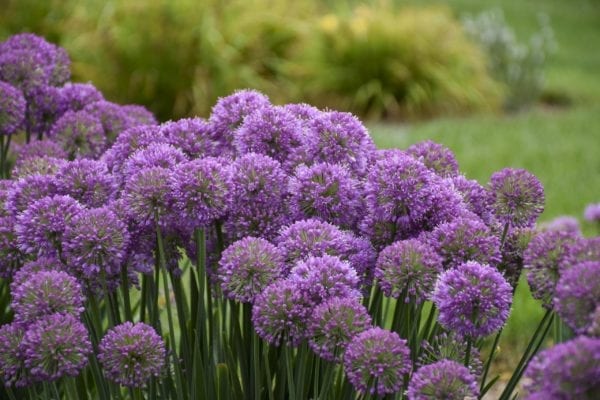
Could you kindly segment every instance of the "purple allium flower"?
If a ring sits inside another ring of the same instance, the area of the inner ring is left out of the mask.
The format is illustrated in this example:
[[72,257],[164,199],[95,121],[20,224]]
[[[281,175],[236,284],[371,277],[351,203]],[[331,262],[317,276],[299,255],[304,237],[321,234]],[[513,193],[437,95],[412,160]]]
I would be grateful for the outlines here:
[[468,398],[477,398],[479,392],[475,378],[466,367],[455,361],[447,360],[443,360],[435,363],[423,366],[414,373],[409,384],[407,395],[409,400],[435,400],[439,399],[456,400],[462,400]]
[[355,336],[371,327],[371,317],[365,308],[358,299],[350,297],[332,297],[315,308],[308,327],[308,339],[309,345],[313,351],[323,359],[333,362],[341,362],[347,345]]
[[253,153],[249,153],[237,159],[232,166],[232,183],[230,215],[225,225],[226,230],[233,240],[247,236],[256,236],[270,239],[274,237],[282,226],[288,222],[289,218],[285,209],[285,197],[287,193],[288,178],[279,162],[267,156]]
[[125,162],[136,150],[144,148],[152,144],[159,143],[168,143],[167,139],[162,135],[158,126],[152,125],[138,125],[125,130],[117,136],[115,143],[102,155],[102,160],[105,161],[110,171],[116,174],[120,173]]
[[406,341],[400,338],[397,333],[375,327],[367,330],[357,335],[347,346],[344,358],[344,370],[350,382],[358,392],[383,396],[390,393],[397,393],[403,385],[404,375],[410,372],[411,368],[410,351]]
[[564,257],[561,257],[559,267],[561,271],[563,271],[580,262],[591,261],[600,262],[600,236],[589,238],[578,237],[574,242],[569,245]]
[[86,105],[83,110],[97,118],[100,122],[103,128],[104,134],[108,144],[112,144],[121,132],[136,125],[144,125],[130,116],[127,110],[123,106],[104,100],[100,100]]
[[75,278],[65,272],[51,270],[49,271],[41,271],[31,274],[28,279],[24,281],[18,286],[14,287],[12,294],[13,299],[11,305],[15,313],[15,321],[20,323],[29,324],[44,316],[55,313],[69,314],[78,317],[84,310],[84,299],[81,287]]
[[136,173],[143,169],[158,167],[169,170],[173,170],[178,164],[185,162],[187,158],[183,152],[170,144],[160,143],[154,143],[142,148],[136,150],[124,163],[122,167],[121,174],[124,180],[132,176]]
[[362,294],[358,291],[359,279],[356,272],[347,261],[341,261],[339,257],[327,255],[319,257],[308,257],[306,260],[298,262],[291,271],[288,279],[296,283],[298,291],[302,292],[305,298],[315,306],[332,297],[349,297],[360,298]]
[[41,256],[34,260],[25,262],[19,270],[15,272],[10,286],[13,293],[16,289],[16,288],[28,280],[32,275],[42,271],[66,271],[67,269],[63,263],[55,257],[49,257]]
[[542,230],[550,230],[569,231],[575,233],[581,233],[579,222],[576,218],[569,216],[560,216],[544,224],[540,224],[539,228]]
[[23,49],[8,49],[4,46],[0,53],[0,81],[3,81],[21,90],[27,99],[30,97],[30,93],[43,86],[49,84],[49,78],[42,55],[34,51]]
[[412,145],[405,151],[422,162],[425,166],[438,175],[442,177],[453,177],[458,175],[459,171],[458,163],[452,151],[446,147],[430,140],[426,140]]
[[67,110],[75,111],[79,111],[89,104],[99,101],[104,100],[102,93],[94,86],[90,83],[74,83],[68,82],[61,89],[61,94],[66,106]]
[[579,263],[563,272],[556,286],[554,302],[554,308],[557,313],[576,333],[585,334],[592,323],[591,317],[593,313],[600,305],[600,261],[596,262],[589,261],[587,262]]
[[6,209],[11,215],[16,216],[27,209],[34,202],[44,197],[52,195],[56,193],[56,187],[55,178],[51,176],[45,175],[33,174],[20,179],[14,182],[8,193],[5,205]]
[[[435,363],[444,360],[450,360],[464,365],[468,344],[467,339],[456,333],[444,333],[438,334],[430,341],[424,341],[421,345],[421,355],[418,360],[417,364],[422,366]],[[479,351],[475,345],[470,350],[470,355],[468,369],[476,377],[480,376],[483,370],[483,364],[481,360]]]
[[197,117],[193,118],[182,119],[175,121],[168,121],[160,126],[160,134],[165,137],[170,144],[180,149],[190,158],[197,158],[216,155],[216,144],[212,137],[211,126],[206,120]]
[[512,287],[515,288],[520,278],[524,263],[523,256],[530,242],[535,234],[534,230],[530,228],[512,228],[507,233],[504,244],[501,249],[502,259],[497,267],[503,274]]
[[22,251],[28,254],[37,255],[54,255],[60,252],[63,240],[63,235],[67,227],[71,222],[74,216],[81,212],[83,208],[79,202],[68,196],[54,195],[56,196],[48,196],[34,202],[23,212],[17,218],[15,229],[19,246]]
[[362,195],[360,182],[352,177],[349,171],[344,167],[339,165],[326,163],[318,163],[311,166],[301,165],[296,168],[294,176],[289,180],[290,204],[290,211],[295,219],[301,219],[314,217],[348,229],[354,228],[361,217],[362,209]]
[[21,347],[21,343],[25,332],[23,324],[14,323],[7,324],[0,326],[0,381],[7,387],[11,386],[22,387],[26,386],[32,382],[32,378],[29,373],[25,365],[24,355]]
[[528,383],[524,386],[528,394],[527,399],[569,400],[567,399],[590,400],[597,399],[600,392],[600,339],[581,336],[567,342],[558,344],[541,352],[534,357],[525,373]]
[[427,235],[427,239],[432,246],[443,258],[443,265],[445,269],[453,268],[467,261],[476,261],[480,263],[496,266],[500,260],[500,241],[486,225],[476,217],[471,218],[458,218],[451,222],[440,225],[432,231],[430,235]]
[[233,147],[234,133],[240,126],[246,116],[259,109],[271,105],[268,97],[256,91],[250,90],[241,90],[233,94],[219,99],[212,109],[209,122],[213,128],[213,137],[219,142],[221,149],[220,154],[226,155],[233,152]]
[[308,158],[306,163],[325,162],[341,164],[347,166],[355,174],[362,177],[366,172],[372,153],[377,149],[368,132],[361,122],[356,117],[349,113],[331,111],[321,113],[310,122],[310,129],[305,139],[305,151]]
[[128,211],[128,215],[139,225],[143,226],[152,227],[158,222],[162,225],[168,224],[165,218],[169,219],[173,211],[173,200],[169,183],[171,179],[171,172],[166,169],[158,167],[154,167],[141,170],[129,178],[126,183],[122,195]]
[[278,106],[267,106],[258,109],[246,116],[243,122],[235,132],[233,143],[239,155],[252,152],[269,156],[284,164],[290,154],[300,145],[302,137],[302,124],[293,114],[282,107]]
[[396,242],[380,251],[375,270],[375,276],[382,291],[387,296],[399,299],[404,293],[404,301],[408,303],[412,297],[416,303],[421,303],[428,299],[438,276],[443,270],[442,259],[429,244],[416,239],[410,239]]
[[0,278],[10,279],[13,275],[20,267],[24,260],[24,255],[19,248],[17,238],[15,232],[15,218],[11,216],[2,216],[0,219]]
[[184,223],[194,227],[207,227],[219,218],[223,217],[228,210],[230,205],[229,197],[232,187],[229,171],[223,159],[208,157],[197,159],[177,165],[172,175],[171,188],[175,202],[175,206],[181,215],[180,216]]
[[26,127],[29,132],[37,135],[38,139],[42,139],[43,136],[52,134],[51,131],[54,125],[66,111],[66,106],[61,96],[60,89],[52,86],[42,86],[32,91],[28,97],[28,108],[26,116]]
[[106,148],[106,140],[100,120],[90,113],[83,111],[68,111],[53,125],[49,136],[55,140],[60,144],[67,154],[69,159],[80,158],[98,158]]
[[542,301],[542,305],[546,308],[551,308],[555,288],[561,273],[561,266],[565,260],[569,257],[573,245],[581,238],[578,234],[566,231],[546,231],[539,233],[533,237],[524,253],[523,257],[524,267],[527,271],[527,277],[533,297]]
[[25,119],[26,102],[21,91],[8,83],[0,81],[0,135],[10,135],[16,132],[23,127],[24,117]]
[[509,315],[512,297],[512,288],[502,275],[494,268],[471,261],[460,265],[441,274],[436,284],[432,296],[432,300],[439,309],[439,321],[442,326],[466,337],[477,338],[486,336],[502,327]]
[[79,277],[83,276],[87,280],[101,284],[102,279],[108,280],[117,276],[117,281],[123,263],[125,259],[129,238],[127,227],[108,207],[83,210],[77,215],[72,218],[64,233],[62,246],[64,258],[72,271]]
[[154,125],[158,124],[157,120],[153,113],[145,107],[141,105],[135,104],[129,104],[121,106],[121,107],[130,119],[133,124]]
[[13,169],[11,174],[13,179],[18,179],[33,175],[48,175],[52,176],[56,174],[61,167],[68,161],[66,159],[44,156],[42,157],[31,157],[20,161]]
[[309,318],[312,313],[312,306],[309,301],[298,289],[297,283],[284,279],[279,279],[268,286],[254,300],[252,311],[252,321],[256,332],[262,339],[271,344],[277,346],[281,344],[296,346],[306,337],[306,328]]
[[49,139],[44,139],[42,140],[34,140],[29,143],[16,146],[15,151],[16,163],[17,167],[21,163],[30,158],[41,157],[52,157],[62,159],[67,159],[67,154],[58,143]]
[[100,207],[108,203],[116,197],[118,188],[118,184],[115,178],[109,173],[105,163],[100,161],[85,159],[80,159],[74,161],[65,163],[60,169],[56,175],[56,187],[58,193],[71,196],[82,204],[88,207]]
[[317,108],[308,104],[302,103],[290,103],[283,106],[284,109],[289,112],[297,118],[305,127],[309,126],[310,122],[321,114],[321,111]]
[[468,210],[478,216],[482,221],[488,225],[490,225],[494,217],[493,206],[494,200],[490,192],[475,180],[470,180],[462,175],[458,175],[451,178],[453,184],[456,189],[461,195]]
[[25,333],[21,344],[26,366],[35,378],[46,381],[52,381],[64,376],[76,376],[88,364],[88,355],[93,351],[86,328],[75,316],[68,314],[51,314],[43,317],[29,325]]
[[594,204],[589,204],[586,208],[584,212],[584,219],[590,222],[599,222],[600,220],[600,203],[596,203]]
[[121,385],[132,387],[143,387],[151,377],[159,377],[165,365],[166,352],[165,343],[152,327],[144,323],[140,322],[134,324],[128,321],[109,330],[100,342],[98,358],[108,379]]
[[219,263],[218,276],[224,295],[228,298],[241,302],[252,303],[257,295],[261,293],[263,289],[282,275],[284,262],[283,257],[279,249],[264,239],[252,237],[247,237],[232,244],[223,252]]
[[543,212],[545,199],[543,186],[537,178],[529,172],[523,169],[518,169],[506,168],[491,175],[489,186],[493,199],[493,208],[496,216],[503,224],[507,224],[518,227],[532,227],[539,215]]

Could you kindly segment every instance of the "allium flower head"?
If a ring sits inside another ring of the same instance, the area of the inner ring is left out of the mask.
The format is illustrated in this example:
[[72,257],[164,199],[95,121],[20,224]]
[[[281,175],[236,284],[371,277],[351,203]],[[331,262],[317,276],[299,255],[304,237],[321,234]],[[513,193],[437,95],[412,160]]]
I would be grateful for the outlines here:
[[491,175],[489,186],[494,200],[493,208],[496,216],[502,223],[517,227],[532,227],[539,215],[543,212],[545,199],[543,186],[537,178],[529,172],[523,169],[518,169],[506,168]]
[[137,150],[124,162],[121,173],[124,180],[143,169],[158,167],[170,170],[174,169],[179,164],[188,160],[183,152],[170,144],[160,143],[154,143]]
[[219,99],[212,109],[209,121],[213,128],[213,133],[214,137],[220,144],[222,154],[233,153],[233,147],[234,133],[240,126],[246,116],[259,109],[270,105],[269,99],[264,95],[256,91],[250,90],[241,90],[233,94]]
[[456,400],[462,400],[466,398],[476,398],[479,394],[476,380],[466,367],[455,361],[447,360],[443,360],[435,363],[423,366],[413,375],[409,384],[407,395],[409,400],[435,400],[439,399]]
[[305,127],[309,126],[310,121],[314,119],[320,115],[321,111],[317,108],[308,104],[302,103],[290,103],[283,106],[284,109],[289,112],[300,121],[303,125]]
[[179,164],[175,167],[170,184],[176,207],[183,221],[193,227],[207,227],[226,214],[230,205],[229,197],[232,187],[229,171],[223,159],[206,157]]
[[55,313],[69,314],[78,317],[84,310],[84,299],[81,287],[75,278],[65,272],[49,270],[51,271],[41,271],[31,274],[28,279],[24,281],[12,291],[12,301],[11,305],[15,313],[15,321],[26,324],[29,324],[44,316]]
[[17,132],[21,127],[22,129],[25,116],[26,102],[21,91],[8,83],[0,81],[0,135],[10,135]]
[[67,159],[67,154],[59,144],[52,140],[48,139],[44,139],[42,140],[34,140],[29,143],[16,146],[15,151],[16,162],[15,165],[18,166],[29,158],[42,157],[52,157],[62,159]]
[[43,317],[29,325],[24,335],[21,345],[25,360],[25,364],[35,378],[47,381],[52,381],[64,376],[76,376],[88,364],[88,355],[93,352],[86,328],[75,316],[68,314],[51,314]]
[[28,94],[28,99],[26,118],[26,127],[29,132],[36,135],[39,139],[50,134],[53,126],[63,114],[67,111],[65,103],[61,96],[60,89],[52,86],[40,86]]
[[141,105],[135,104],[129,104],[121,106],[124,111],[131,121],[133,125],[139,124],[150,125],[154,125],[159,124],[154,114],[145,107]]
[[230,245],[222,254],[218,270],[218,278],[221,283],[221,287],[225,296],[234,300],[247,303],[252,303],[257,295],[261,293],[263,289],[282,275],[284,262],[281,252],[273,245],[264,239],[252,237],[247,237]]
[[258,109],[247,115],[239,128],[235,131],[233,143],[239,155],[252,152],[269,156],[277,160],[283,164],[291,153],[300,145],[302,137],[302,124],[293,114],[282,107],[278,106],[266,106]]
[[334,362],[342,362],[344,352],[348,344],[355,336],[371,327],[371,317],[365,308],[358,299],[350,297],[332,297],[315,308],[314,312],[310,320],[308,330],[308,341],[312,350],[323,359]]
[[580,233],[581,231],[578,219],[570,216],[560,216],[544,224],[540,224],[539,229],[544,230],[549,230],[570,231],[576,233]]
[[21,348],[21,344],[25,331],[24,325],[15,322],[0,326],[0,380],[5,386],[10,387],[10,386],[23,387],[31,383],[33,380],[25,366],[25,361],[23,352]]
[[67,111],[52,127],[49,136],[55,140],[60,144],[67,154],[69,159],[82,158],[98,158],[106,148],[106,140],[100,120],[93,115],[83,110],[81,111]]
[[474,338],[484,337],[501,328],[507,320],[510,310],[512,295],[512,287],[496,269],[489,266],[470,261],[442,273],[437,282],[432,296],[432,300],[439,310],[439,321],[442,326],[464,336]]
[[442,177],[450,177],[457,176],[459,172],[458,162],[451,150],[442,145],[429,140],[411,145],[406,151],[406,152],[422,162],[428,168],[437,174]]
[[54,195],[54,196],[45,197],[32,203],[28,208],[17,217],[17,222],[15,229],[20,249],[27,254],[38,255],[55,255],[60,250],[63,240],[63,234],[75,215],[82,211],[83,207],[74,199],[69,196]]
[[56,193],[56,182],[54,177],[46,175],[35,174],[16,180],[8,191],[7,197],[5,205],[6,209],[11,215],[16,216],[27,209],[34,202],[44,197],[52,195]]
[[[467,339],[459,334],[442,332],[433,337],[430,341],[424,341],[421,345],[421,355],[418,360],[417,364],[422,366],[435,363],[444,360],[449,360],[454,361],[460,364],[464,364],[468,346]],[[481,360],[479,350],[475,347],[470,347],[470,355],[468,368],[471,374],[477,377],[483,372],[483,364]]]
[[442,259],[429,244],[416,239],[410,239],[393,243],[382,250],[379,255],[375,269],[375,276],[382,291],[386,296],[400,298],[404,292],[405,299],[400,299],[408,302],[411,298],[420,303],[428,299],[438,276],[442,271]]
[[82,204],[88,207],[100,207],[110,202],[117,196],[118,184],[115,178],[109,173],[105,163],[101,161],[82,159],[65,163],[60,169],[56,175],[56,187],[58,193],[71,196]]
[[284,279],[280,279],[267,286],[255,299],[252,310],[252,322],[256,332],[262,339],[271,344],[277,346],[281,344],[296,346],[306,337],[306,326],[313,311],[312,306],[302,293],[298,290],[297,283]]
[[344,369],[349,381],[358,392],[383,396],[390,393],[397,393],[403,385],[404,375],[410,372],[411,368],[410,351],[406,341],[400,338],[397,333],[374,327],[359,334],[348,344],[344,358]]
[[150,325],[140,322],[134,324],[128,321],[109,330],[100,342],[98,358],[108,379],[121,385],[132,387],[143,387],[151,377],[159,377],[165,365],[166,352],[165,345],[162,339]]
[[311,166],[301,165],[296,168],[294,175],[289,181],[290,203],[290,211],[296,219],[301,219],[314,217],[348,229],[355,227],[361,215],[362,209],[362,196],[360,183],[350,173],[346,168],[336,164],[318,163]]
[[63,235],[63,251],[66,262],[77,276],[81,276],[92,281],[99,281],[103,279],[109,279],[119,274],[126,255],[129,238],[127,227],[109,208],[104,207],[83,210],[77,215],[72,218]]
[[[127,206],[128,214],[137,224],[145,226],[154,226],[155,222],[165,223],[163,217],[171,215],[173,207],[173,201],[169,183],[171,179],[171,172],[166,169],[158,167],[143,169],[130,177],[127,181],[122,195]],[[155,221],[158,216],[159,221]]]
[[20,250],[15,232],[15,218],[11,216],[0,216],[0,278],[10,279],[13,275],[21,266],[25,258],[23,252]]
[[154,125],[137,125],[123,131],[118,135],[114,144],[102,155],[102,159],[107,165],[110,171],[116,174],[120,173],[126,160],[139,149],[144,148],[152,144],[159,143],[168,143],[167,139],[162,135],[158,126]]
[[573,242],[567,245],[568,249],[566,249],[564,256],[560,260],[559,269],[563,271],[578,263],[589,261],[600,262],[600,236],[588,238],[579,237]]
[[525,389],[528,394],[527,399],[538,399],[565,400],[569,399],[588,400],[596,400],[600,391],[600,339],[580,336],[570,341],[561,343],[541,352],[534,357],[525,373],[526,381]]
[[101,100],[89,104],[84,107],[83,110],[97,118],[100,122],[102,126],[107,143],[110,144],[114,143],[117,136],[123,131],[134,126],[143,124],[131,117],[127,111],[123,106],[105,100]]
[[467,261],[475,261],[496,266],[500,260],[500,242],[497,236],[478,218],[458,218],[451,222],[440,225],[432,231],[430,235],[427,235],[429,242],[443,259],[443,265],[445,269],[453,268]]
[[170,121],[160,125],[160,134],[165,137],[170,144],[180,149],[190,158],[197,158],[216,155],[216,143],[212,137],[211,126],[206,120],[197,117],[193,118],[182,119],[175,121]]
[[61,167],[68,161],[66,159],[44,156],[40,157],[31,157],[20,161],[13,169],[11,175],[13,179],[18,179],[33,175],[48,175],[52,176],[56,174]]
[[309,158],[306,162],[325,162],[341,164],[347,166],[356,175],[363,176],[366,172],[371,157],[376,147],[367,130],[356,117],[349,113],[331,111],[321,113],[310,122],[310,129],[305,139],[306,154]]
[[67,269],[63,263],[55,257],[51,257],[41,256],[34,260],[27,261],[23,265],[14,275],[10,286],[13,293],[19,286],[24,283],[34,274],[44,271],[66,271]]
[[35,91],[36,89],[49,83],[49,77],[44,64],[44,60],[41,54],[25,49],[7,49],[4,45],[0,53],[0,80],[9,84],[21,90],[26,97],[29,97],[31,92]]
[[488,225],[491,224],[494,216],[493,207],[494,200],[490,192],[475,180],[470,180],[462,175],[456,175],[451,178],[453,184],[456,189],[462,196],[467,209],[479,217],[482,221]]
[[547,231],[536,234],[529,244],[523,255],[524,268],[527,270],[527,277],[532,294],[534,298],[541,300],[544,307],[548,308],[552,307],[552,300],[554,296],[554,291],[561,273],[561,266],[565,260],[569,258],[574,244],[580,240],[580,236],[576,233],[565,231]]
[[584,219],[590,222],[600,222],[600,203],[597,203],[593,204],[589,204],[586,208],[584,212]]
[[104,100],[102,93],[94,86],[90,83],[74,83],[68,82],[61,89],[61,94],[66,106],[67,110],[75,111],[79,111],[89,104],[98,101]]
[[590,261],[581,263],[575,265],[563,272],[556,286],[554,302],[554,308],[557,313],[576,333],[585,334],[591,325],[594,311],[600,306],[600,261],[595,262]]

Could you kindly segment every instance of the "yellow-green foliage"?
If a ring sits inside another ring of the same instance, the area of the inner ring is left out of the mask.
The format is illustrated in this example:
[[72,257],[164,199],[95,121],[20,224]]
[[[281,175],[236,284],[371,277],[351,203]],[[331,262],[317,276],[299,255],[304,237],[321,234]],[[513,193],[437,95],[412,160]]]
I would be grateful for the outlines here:
[[460,25],[445,8],[408,8],[396,10],[384,5],[376,7],[359,6],[351,14],[345,15],[328,14],[321,18],[314,30],[301,66],[307,68],[296,70],[305,84],[304,91],[314,101],[324,105],[351,109],[362,114],[393,117],[404,116],[419,116],[443,113],[459,113],[472,110],[483,110],[495,108],[498,102],[498,89],[485,70],[485,60],[480,52],[465,36]]

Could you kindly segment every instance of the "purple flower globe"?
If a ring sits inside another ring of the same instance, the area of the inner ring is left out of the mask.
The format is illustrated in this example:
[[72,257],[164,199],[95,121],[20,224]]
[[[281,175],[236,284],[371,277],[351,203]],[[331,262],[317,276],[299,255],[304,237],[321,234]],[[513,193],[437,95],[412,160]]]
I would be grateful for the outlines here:
[[56,181],[54,177],[47,175],[33,174],[35,175],[26,176],[15,181],[7,191],[5,206],[7,212],[11,215],[15,217],[27,209],[34,202],[42,198],[56,194]]
[[344,357],[344,370],[349,381],[358,392],[381,396],[398,392],[402,387],[405,374],[409,373],[411,369],[410,351],[406,341],[400,338],[397,333],[374,327],[360,333],[348,344]]
[[174,169],[179,164],[184,162],[188,159],[182,151],[169,144],[163,143],[154,143],[137,150],[124,162],[121,172],[123,182],[136,173],[143,169],[158,167],[170,170]]
[[596,400],[600,391],[600,339],[580,336],[567,342],[558,344],[541,352],[534,357],[525,373],[526,382],[525,389],[528,394],[526,399],[561,399]]
[[173,211],[173,200],[170,185],[172,172],[164,168],[154,167],[153,168],[143,169],[132,176],[126,182],[122,195],[129,215],[139,226],[154,227],[156,223],[163,225],[168,225],[170,217]]
[[64,195],[69,195],[84,205],[91,208],[103,206],[114,200],[117,195],[118,184],[115,178],[109,173],[105,163],[101,161],[82,159],[65,163],[59,170],[55,176],[57,192]]
[[558,282],[555,290],[554,307],[556,312],[569,327],[579,334],[585,334],[593,323],[592,317],[594,312],[600,305],[600,261],[589,261],[575,265],[563,272]]
[[3,49],[0,52],[0,80],[9,84],[21,90],[26,97],[29,97],[31,92],[49,83],[49,77],[45,65],[45,61],[42,55],[34,51],[20,48],[8,48],[2,45]]
[[0,381],[7,387],[13,386],[20,387],[24,387],[33,382],[29,372],[25,366],[25,361],[23,352],[21,347],[21,343],[25,332],[25,327],[21,324],[13,322],[14,323],[7,324],[0,326]]
[[382,291],[386,296],[398,299],[405,295],[404,301],[408,303],[411,299],[419,304],[428,299],[432,291],[438,276],[443,271],[442,264],[442,259],[429,244],[416,239],[410,239],[396,242],[382,250],[379,255],[375,269],[375,277]]
[[27,327],[21,345],[26,366],[30,371],[31,375],[37,379],[45,381],[53,381],[65,376],[77,376],[88,363],[88,357],[92,350],[88,332],[78,318],[69,314],[50,314],[37,320]]
[[21,91],[8,83],[0,81],[0,135],[10,135],[16,132],[23,127],[24,117],[25,119],[26,102]]
[[51,257],[41,256],[36,259],[25,262],[19,270],[13,275],[11,284],[10,285],[12,293],[17,289],[17,287],[26,282],[34,274],[44,271],[67,271],[67,267],[59,260],[55,257]]
[[584,218],[586,221],[593,222],[600,222],[600,203],[596,203],[594,204],[589,204],[585,209],[584,214]]
[[560,216],[548,222],[539,225],[539,230],[551,230],[568,231],[576,233],[580,233],[581,231],[578,219],[574,217],[564,215],[566,216]]
[[299,291],[297,283],[286,279],[279,279],[267,286],[255,299],[252,309],[252,322],[257,335],[270,344],[276,346],[283,344],[297,347],[306,336],[306,327],[314,307],[301,291]]
[[371,327],[371,317],[366,309],[357,298],[349,297],[332,297],[315,308],[314,312],[309,322],[308,333],[308,343],[312,350],[323,359],[333,362],[341,362],[343,359],[343,355],[347,346],[354,337],[360,333]]
[[545,199],[543,186],[537,178],[529,172],[523,169],[518,169],[506,168],[493,174],[490,178],[489,187],[493,197],[493,208],[496,216],[501,223],[517,227],[532,227],[539,215],[543,212]]
[[255,298],[259,294],[270,284],[282,276],[284,261],[281,252],[273,245],[264,239],[252,237],[247,237],[231,244],[223,253],[219,262],[218,279],[221,283],[221,287],[225,296],[230,299],[246,303],[253,303]]
[[211,125],[206,120],[198,117],[194,118],[181,119],[176,121],[168,121],[160,126],[160,134],[166,138],[167,142],[184,152],[190,159],[217,155],[216,148],[217,144],[212,137]]
[[477,398],[479,392],[475,378],[466,367],[455,361],[447,360],[443,360],[435,363],[423,366],[414,373],[409,383],[407,395],[409,400],[435,400],[439,399],[456,400],[462,400],[468,398]]
[[50,139],[44,139],[42,140],[36,140],[29,143],[23,144],[15,147],[14,152],[16,160],[15,163],[15,167],[19,167],[24,162],[31,158],[44,157],[51,157],[61,159],[67,159],[67,153],[62,149],[61,145]]
[[22,160],[17,164],[16,164],[11,173],[12,179],[16,180],[33,175],[45,175],[54,176],[67,161],[65,159],[45,156],[40,157],[32,157]]
[[121,106],[125,113],[131,121],[133,125],[140,124],[151,125],[155,125],[159,123],[153,113],[145,107],[141,105],[135,104],[129,104]]
[[77,317],[84,311],[84,299],[81,287],[75,278],[65,272],[49,270],[51,271],[40,271],[30,275],[28,279],[24,281],[12,291],[12,301],[11,305],[15,313],[15,321],[24,324],[29,324],[42,317],[50,314],[57,313],[68,314]]
[[61,89],[61,96],[65,103],[67,109],[73,111],[79,111],[89,104],[99,101],[104,100],[102,93],[90,83],[75,83],[67,82]]
[[109,330],[100,342],[98,358],[108,379],[123,386],[134,387],[144,387],[151,377],[159,377],[165,365],[166,353],[165,345],[162,339],[151,326],[140,322],[134,324],[128,321]]
[[81,111],[67,111],[52,127],[49,137],[58,142],[67,154],[69,159],[82,158],[98,158],[106,148],[106,140],[101,122],[99,119],[90,113],[83,110]]
[[451,178],[453,184],[455,188],[461,195],[468,210],[478,216],[488,226],[492,223],[494,216],[493,206],[494,200],[490,192],[475,180],[470,180],[462,175],[458,175]]
[[317,108],[308,104],[302,103],[290,103],[283,106],[285,110],[293,114],[303,125],[305,127],[309,126],[310,121],[314,119],[320,115],[321,111]]
[[150,125],[138,125],[123,131],[118,135],[114,144],[103,154],[101,158],[107,165],[110,171],[116,175],[120,175],[124,164],[127,159],[138,150],[146,147],[152,144],[159,143],[168,143],[167,139],[162,135],[158,126]]
[[60,89],[52,86],[40,86],[29,93],[27,99],[26,128],[28,132],[37,136],[38,140],[51,134],[51,131],[54,125],[67,110],[65,103],[61,96]]
[[457,176],[459,172],[459,168],[457,160],[451,150],[442,145],[429,140],[410,145],[407,149],[406,152],[422,162],[425,166],[438,175],[442,177],[450,177]]
[[564,257],[561,257],[560,262],[559,269],[563,271],[580,262],[591,261],[600,262],[600,236],[587,238],[580,237],[569,245]]
[[131,117],[124,106],[104,100],[100,100],[89,104],[82,110],[97,118],[101,123],[107,143],[112,144],[120,133],[127,129],[137,125],[144,125],[144,124]]
[[503,276],[494,268],[471,261],[460,265],[441,274],[436,284],[432,296],[432,300],[439,310],[438,320],[443,327],[464,336],[474,339],[487,336],[501,328],[507,320],[510,310],[512,298],[512,288]]

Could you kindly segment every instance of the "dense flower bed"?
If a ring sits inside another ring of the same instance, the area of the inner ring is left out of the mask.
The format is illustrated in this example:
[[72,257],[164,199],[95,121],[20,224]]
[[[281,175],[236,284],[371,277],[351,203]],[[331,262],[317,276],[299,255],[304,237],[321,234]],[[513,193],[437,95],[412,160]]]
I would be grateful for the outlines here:
[[[538,230],[534,225],[544,206],[544,191],[538,179],[526,170],[507,168],[493,174],[485,187],[461,174],[451,150],[427,141],[405,149],[377,150],[364,125],[349,113],[317,109],[305,104],[274,105],[258,91],[240,91],[219,100],[208,119],[195,118],[159,123],[142,107],[111,104],[90,84],[70,83],[67,53],[35,36],[23,33],[0,43],[0,132],[2,156],[0,190],[0,376],[6,396],[122,398],[332,398],[341,399],[405,394],[410,399],[479,398],[498,380],[487,375],[523,268],[533,293],[548,310],[500,398],[510,399],[522,374],[528,374],[527,395],[530,399],[596,398],[600,387],[600,248],[598,238],[587,239],[567,223]],[[574,339],[536,354],[557,315],[574,331]],[[14,166],[9,151],[11,138],[23,132],[25,144],[15,146]],[[496,335],[485,360],[480,357],[489,336]]]

